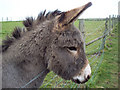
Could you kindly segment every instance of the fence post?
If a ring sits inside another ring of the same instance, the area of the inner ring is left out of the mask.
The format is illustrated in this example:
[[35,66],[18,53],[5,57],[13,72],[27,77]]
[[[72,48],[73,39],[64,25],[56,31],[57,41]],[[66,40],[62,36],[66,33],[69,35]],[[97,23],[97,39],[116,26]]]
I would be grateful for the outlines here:
[[84,20],[83,19],[79,19],[79,28],[82,33],[83,38],[84,42],[84,51],[85,49],[85,45],[86,47],[85,42],[85,33],[84,24]]
[[111,15],[109,15],[109,34],[111,34]]
[[112,28],[113,30],[114,22],[114,14],[112,17]]
[[7,16],[6,21],[8,21],[8,17]]
[[3,21],[3,16],[2,18],[2,23]]
[[115,18],[115,27],[117,23],[117,15]]
[[[120,15],[117,15],[117,24],[120,24],[119,23],[119,19]],[[118,26],[119,26],[120,25],[118,25]]]
[[106,18],[105,26],[105,30],[103,34],[104,37],[103,38],[102,43],[101,50],[104,49],[105,45],[105,40],[107,35],[108,27],[108,18]]
[[[2,54],[0,54],[0,90],[2,90]],[[2,37],[2,22],[0,22],[0,33]],[[2,44],[2,38],[0,38],[0,44]],[[1,47],[0,47],[1,50],[3,48]]]

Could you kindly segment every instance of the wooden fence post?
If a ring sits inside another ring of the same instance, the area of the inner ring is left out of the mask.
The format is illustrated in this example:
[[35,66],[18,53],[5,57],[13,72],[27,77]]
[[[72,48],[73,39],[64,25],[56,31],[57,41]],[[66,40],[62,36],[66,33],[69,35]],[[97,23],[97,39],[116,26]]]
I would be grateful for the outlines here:
[[8,21],[8,17],[7,16],[6,21]]
[[85,42],[85,33],[84,24],[84,20],[83,19],[79,19],[79,28],[82,33],[83,38],[84,42],[84,51],[85,49],[85,45],[86,47]]
[[120,0],[118,3],[118,15],[120,15]]
[[3,21],[3,16],[2,18],[2,23]]
[[106,18],[105,26],[105,30],[103,34],[104,37],[103,37],[101,49],[104,49],[105,45],[105,40],[107,35],[108,27],[108,18]]
[[109,34],[111,34],[111,15],[109,15]]
[[116,14],[115,21],[115,27],[117,23],[117,16]]
[[112,28],[113,30],[114,22],[114,14],[112,17]]

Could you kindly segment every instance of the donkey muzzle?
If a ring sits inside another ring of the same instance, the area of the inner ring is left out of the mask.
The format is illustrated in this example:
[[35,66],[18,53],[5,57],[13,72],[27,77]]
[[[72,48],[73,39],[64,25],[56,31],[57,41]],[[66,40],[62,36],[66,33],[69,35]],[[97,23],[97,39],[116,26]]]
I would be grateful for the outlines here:
[[87,66],[85,68],[80,74],[73,77],[72,81],[78,84],[81,84],[86,82],[90,79],[91,73],[91,68],[89,64],[87,64]]

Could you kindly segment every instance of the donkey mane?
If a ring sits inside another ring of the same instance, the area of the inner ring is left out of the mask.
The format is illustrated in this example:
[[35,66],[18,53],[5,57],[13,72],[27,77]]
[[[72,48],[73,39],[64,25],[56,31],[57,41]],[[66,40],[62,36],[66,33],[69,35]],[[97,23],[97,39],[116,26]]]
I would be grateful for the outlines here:
[[58,22],[61,22],[63,20],[64,16],[64,12],[62,12],[58,10],[52,11],[54,12],[48,12],[46,15],[46,10],[44,10],[44,11],[39,13],[37,18],[36,19],[32,17],[27,17],[26,20],[23,21],[23,26],[24,24],[25,28],[15,27],[13,33],[12,31],[12,35],[11,36],[7,36],[5,40],[2,41],[2,46],[1,45],[0,47],[2,47],[2,51],[1,49],[0,51],[3,52],[5,52],[10,45],[13,45],[11,44],[15,42],[14,41],[18,39],[23,35],[21,34],[28,31],[35,30],[32,28],[39,24],[44,22],[44,21],[52,19],[57,16],[61,14],[63,16],[59,18]]

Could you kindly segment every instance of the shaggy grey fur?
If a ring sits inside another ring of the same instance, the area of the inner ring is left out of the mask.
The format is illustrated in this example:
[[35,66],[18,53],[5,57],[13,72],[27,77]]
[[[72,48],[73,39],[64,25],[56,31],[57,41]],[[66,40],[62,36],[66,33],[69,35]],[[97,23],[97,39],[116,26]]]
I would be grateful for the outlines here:
[[[8,37],[8,39],[3,41],[1,53],[2,55],[2,67],[3,71],[2,86],[4,88],[19,88],[23,86],[33,78],[42,72],[45,71],[40,77],[27,86],[25,87],[32,88],[38,88],[42,83],[45,77],[51,70],[57,74],[58,75],[67,80],[68,80],[72,79],[74,75],[78,74],[81,69],[83,68],[86,63],[86,58],[85,53],[83,47],[83,43],[82,36],[80,32],[73,24],[73,22],[71,22],[65,26],[61,29],[59,27],[56,29],[59,23],[62,23],[66,17],[65,12],[61,12],[57,10],[56,11],[45,14],[45,11],[39,14],[37,18],[38,19],[35,19],[31,17],[26,19],[23,23],[26,29],[22,29],[17,27],[12,34],[12,37]],[[77,57],[72,55],[71,54],[68,50],[69,49],[74,49],[78,50],[78,55]],[[56,17],[59,16],[59,18]]]

